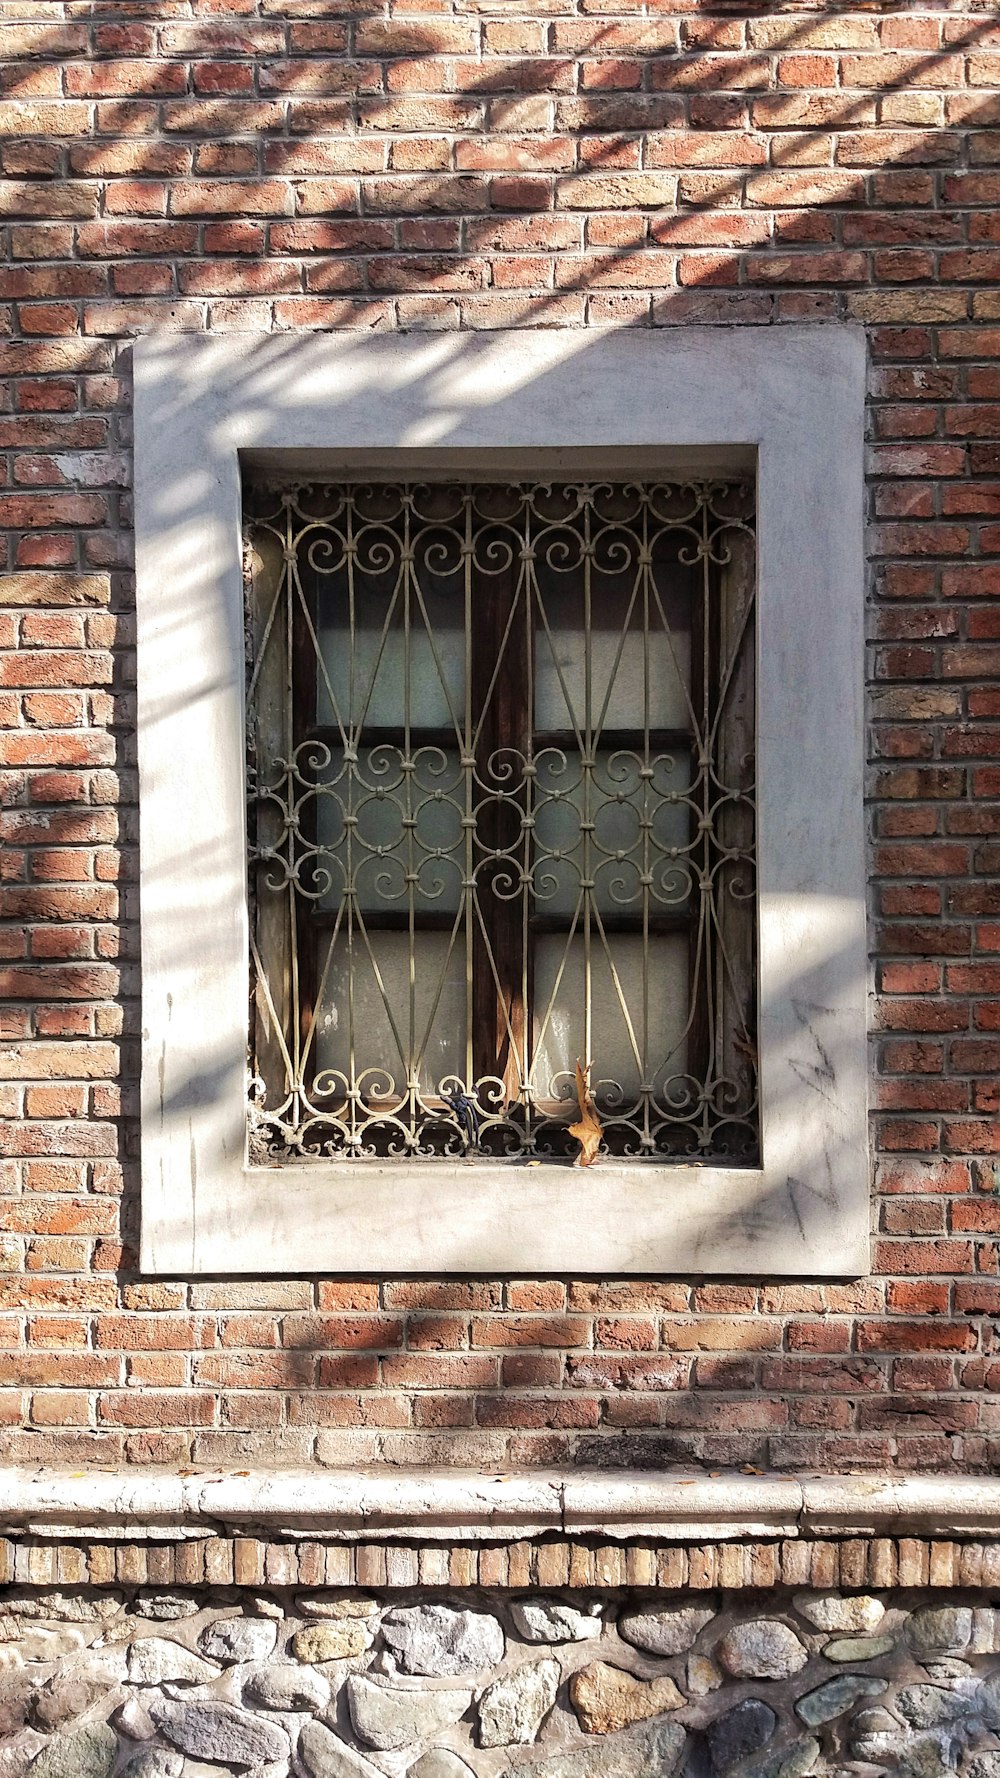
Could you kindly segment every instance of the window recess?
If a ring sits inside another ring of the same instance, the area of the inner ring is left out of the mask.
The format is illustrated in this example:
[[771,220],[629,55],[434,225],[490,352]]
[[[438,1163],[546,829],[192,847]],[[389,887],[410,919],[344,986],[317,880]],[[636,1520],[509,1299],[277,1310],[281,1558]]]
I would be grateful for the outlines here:
[[753,487],[740,481],[294,483],[247,486],[248,814],[251,919],[250,1152],[254,1161],[462,1157],[512,1162],[574,1160],[575,1062],[586,1065],[608,1155],[637,1160],[759,1165],[754,755],[755,560]]

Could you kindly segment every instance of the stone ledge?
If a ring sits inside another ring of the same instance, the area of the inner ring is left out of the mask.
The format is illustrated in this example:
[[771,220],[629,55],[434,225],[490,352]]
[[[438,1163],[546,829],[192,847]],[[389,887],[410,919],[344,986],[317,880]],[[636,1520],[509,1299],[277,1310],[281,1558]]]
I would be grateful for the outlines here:
[[85,1473],[0,1468],[0,1528],[8,1534],[117,1540],[174,1540],[246,1531],[277,1539],[310,1533],[332,1542],[408,1539],[423,1543],[511,1543],[548,1536],[700,1545],[738,1540],[909,1536],[951,1539],[1000,1535],[1000,1479],[959,1477],[813,1477],[540,1471],[491,1476],[448,1471],[305,1471]]

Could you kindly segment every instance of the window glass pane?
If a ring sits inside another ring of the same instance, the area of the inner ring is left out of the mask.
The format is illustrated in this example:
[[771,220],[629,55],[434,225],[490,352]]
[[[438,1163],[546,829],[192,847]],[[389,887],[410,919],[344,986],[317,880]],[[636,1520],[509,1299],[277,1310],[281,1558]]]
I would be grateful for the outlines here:
[[344,580],[321,588],[316,617],[322,663],[317,676],[317,717],[322,726],[335,722],[334,706],[345,726],[400,729],[408,715],[412,728],[452,728],[463,716],[465,683],[465,617],[462,573],[435,575],[418,562],[413,577],[367,574],[357,576],[353,604],[353,636],[351,600]]
[[590,1060],[598,1105],[608,1107],[611,1081],[634,1097],[643,1079],[650,1083],[656,1073],[684,1074],[687,1063],[688,942],[686,935],[666,935],[653,940],[647,960],[640,936],[616,934],[609,941],[611,961],[598,935],[591,934],[589,1053],[587,1057],[587,976],[583,936],[544,935],[536,939],[534,977],[534,1083],[536,1095],[546,1100],[558,1096],[558,1075],[573,1071],[577,1060]]
[[693,790],[689,749],[681,747],[650,756],[649,777],[643,776],[645,756],[634,748],[597,752],[593,770],[584,769],[578,754],[544,746],[536,756],[536,795],[532,884],[536,914],[571,916],[581,898],[581,883],[593,881],[589,897],[608,915],[642,914],[645,876],[649,910],[654,913],[681,912],[688,903],[692,884]]
[[591,725],[617,729],[690,728],[691,612],[691,572],[677,565],[657,572],[656,589],[634,591],[634,582],[594,573],[592,577],[589,640],[586,624],[586,596],[580,576],[540,572],[535,652],[535,728],[543,732],[584,726],[587,707],[587,672],[589,655]]
[[464,1075],[466,1032],[465,953],[460,938],[449,955],[449,935],[423,932],[415,940],[411,967],[410,940],[406,932],[369,932],[367,942],[357,931],[338,935],[317,1020],[317,1071],[331,1069],[350,1077],[350,1061],[353,1045],[354,1077],[367,1101],[375,1090],[397,1100],[405,1091],[407,1074],[393,1030],[393,1021],[405,1056],[412,1053],[420,1092],[433,1094],[448,1074]]
[[430,745],[418,746],[408,756],[398,745],[382,744],[360,750],[357,762],[346,763],[342,749],[330,748],[331,762],[324,787],[316,797],[317,843],[320,849],[317,877],[325,867],[329,879],[318,905],[334,909],[350,887],[364,911],[408,913],[411,889],[414,908],[421,913],[452,914],[459,908],[466,844],[462,822],[465,792],[464,775],[457,752]]

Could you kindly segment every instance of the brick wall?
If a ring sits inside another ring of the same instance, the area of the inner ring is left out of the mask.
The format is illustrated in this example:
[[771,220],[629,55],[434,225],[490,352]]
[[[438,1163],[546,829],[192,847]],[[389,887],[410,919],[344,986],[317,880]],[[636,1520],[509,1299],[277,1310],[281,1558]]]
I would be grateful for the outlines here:
[[[0,1419],[6,1456],[25,1462],[592,1462],[918,1469],[997,1462],[1000,1285],[1000,889],[1000,27],[995,4],[754,5],[742,0],[408,0],[0,0],[0,514],[8,572],[0,604],[0,907],[0,1018]],[[873,1276],[859,1283],[476,1281],[142,1282],[136,1270],[136,1043],[139,1026],[130,570],[129,339],[148,330],[723,324],[842,319],[864,322],[870,337],[871,791],[876,1235]]]

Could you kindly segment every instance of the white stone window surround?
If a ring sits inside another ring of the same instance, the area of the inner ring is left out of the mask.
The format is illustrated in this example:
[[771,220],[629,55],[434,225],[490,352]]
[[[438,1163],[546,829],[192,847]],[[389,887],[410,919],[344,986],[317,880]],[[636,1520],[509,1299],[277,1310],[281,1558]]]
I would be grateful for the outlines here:
[[[863,800],[863,497],[864,333],[847,326],[679,330],[654,333],[571,330],[463,335],[149,336],[135,346],[135,412],[142,977],[142,1269],[151,1274],[855,1275],[868,1270],[869,1196],[866,1118],[866,962]],[[241,542],[241,459],[328,475],[378,470],[408,480],[425,473],[721,473],[756,466],[758,526],[758,823],[762,1167],[751,1170],[668,1162],[593,1166],[314,1161],[261,1169],[247,1166],[245,1101],[249,963],[245,847],[243,588]]]

